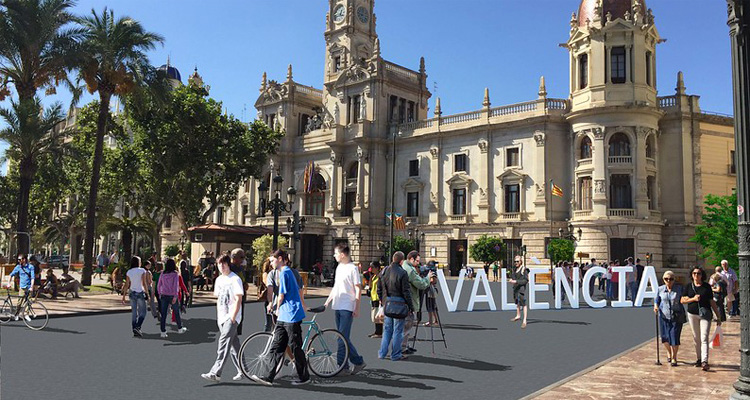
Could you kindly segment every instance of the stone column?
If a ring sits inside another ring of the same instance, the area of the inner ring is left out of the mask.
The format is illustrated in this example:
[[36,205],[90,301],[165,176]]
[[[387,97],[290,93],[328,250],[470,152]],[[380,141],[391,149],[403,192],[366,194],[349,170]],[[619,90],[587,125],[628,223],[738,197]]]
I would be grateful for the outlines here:
[[750,162],[748,155],[750,149],[750,0],[728,0],[728,5],[730,34],[732,53],[735,131],[737,163],[737,187],[738,203],[745,211],[739,215],[739,241],[740,297],[741,319],[740,325],[741,333],[741,344],[740,353],[741,357],[740,376],[734,387],[736,391],[730,398],[737,399],[750,399],[750,312],[750,234],[750,219],[748,215],[750,207]]
[[533,135],[536,143],[536,150],[534,159],[536,172],[535,179],[536,196],[534,202],[534,213],[536,221],[543,221],[547,220],[547,204],[546,195],[548,191],[546,182],[545,157],[546,132],[538,131]]
[[635,163],[634,178],[636,185],[635,201],[636,215],[640,220],[650,215],[648,204],[647,189],[646,153],[646,137],[652,129],[644,127],[636,127],[636,138],[635,155],[634,159]]
[[332,150],[330,156],[333,166],[331,177],[331,182],[329,182],[329,202],[327,210],[332,217],[338,216],[339,204],[339,194],[341,167],[341,157],[339,154]]
[[608,156],[607,147],[604,140],[605,133],[603,128],[595,128],[592,130],[594,135],[593,148],[593,160],[594,165],[593,174],[593,198],[592,217],[606,217],[608,208],[607,199],[607,158]]
[[356,155],[358,162],[357,184],[356,203],[356,207],[360,209],[363,207],[364,189],[364,157],[364,150],[358,146]]
[[[480,159],[480,167],[478,177],[478,182],[480,195],[480,199],[478,204],[479,212],[479,223],[490,223],[490,199],[491,191],[490,189],[493,172],[489,167],[490,160],[489,143],[484,137],[478,141],[478,146],[481,154]],[[466,214],[470,213],[468,209]]]
[[430,149],[430,191],[429,214],[429,224],[439,224],[439,216],[443,201],[442,198],[442,184],[440,181],[440,170],[441,166],[440,159],[440,149],[436,146],[432,146]]

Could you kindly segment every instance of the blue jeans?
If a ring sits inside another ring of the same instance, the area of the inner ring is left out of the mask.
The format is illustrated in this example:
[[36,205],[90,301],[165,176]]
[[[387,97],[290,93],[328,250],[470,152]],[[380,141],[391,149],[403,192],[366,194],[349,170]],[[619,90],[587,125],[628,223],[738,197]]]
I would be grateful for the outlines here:
[[350,340],[350,336],[353,319],[353,314],[351,311],[343,310],[335,310],[335,320],[338,331],[342,333],[348,344],[349,348],[349,360],[343,360],[344,344],[341,340],[338,340],[338,351],[337,356],[338,365],[345,364],[345,368],[349,369],[348,361],[355,365],[359,365],[363,364],[363,357],[359,355],[356,349]]
[[637,287],[638,283],[636,282],[629,282],[627,285],[628,292],[630,293],[629,299],[632,301],[635,301],[636,294],[638,286]]
[[618,282],[614,282],[610,280],[607,280],[606,285],[607,285],[606,290],[608,300],[609,299],[613,299],[614,292],[617,288],[618,284]]
[[173,299],[177,296],[162,295],[161,298],[160,310],[161,314],[160,325],[161,332],[166,332],[166,320],[168,313],[169,307],[171,306],[173,314],[175,318],[178,328],[182,328],[180,313],[180,302],[178,301],[171,305]]
[[386,357],[388,353],[389,345],[392,349],[391,356],[391,360],[399,360],[402,356],[402,344],[405,319],[396,319],[386,316],[384,322],[384,331],[378,356],[382,359]]
[[145,292],[140,292],[130,291],[129,296],[132,313],[131,318],[132,325],[132,329],[136,329],[140,330],[146,315],[147,309],[145,298]]

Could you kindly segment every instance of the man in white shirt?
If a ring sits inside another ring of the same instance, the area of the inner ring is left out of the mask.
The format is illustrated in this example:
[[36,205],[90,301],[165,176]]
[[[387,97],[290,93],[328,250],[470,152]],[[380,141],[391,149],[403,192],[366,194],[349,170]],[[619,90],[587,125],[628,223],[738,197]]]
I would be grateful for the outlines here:
[[739,289],[737,274],[728,266],[728,260],[722,260],[721,263],[722,270],[720,274],[727,282],[726,310],[728,310],[730,316],[734,316],[739,315],[738,305],[739,305],[738,295]]
[[131,318],[133,337],[142,337],[141,328],[147,312],[145,296],[145,289],[148,285],[147,284],[146,270],[141,267],[141,258],[136,256],[131,259],[131,265],[126,275],[126,282],[122,292],[122,297],[121,301],[124,306],[126,292],[129,296],[131,309]]
[[238,357],[240,343],[237,334],[237,327],[242,318],[240,311],[243,293],[242,280],[230,270],[231,258],[227,255],[223,255],[218,261],[221,273],[214,283],[214,294],[217,298],[217,322],[220,331],[217,359],[209,372],[201,375],[204,379],[218,383],[227,357],[231,357],[233,363],[237,370],[237,374],[233,377],[233,381],[239,381],[243,376]]
[[[347,340],[349,347],[349,360],[339,359],[338,364],[344,363],[347,370],[349,361],[353,364],[352,375],[359,372],[367,366],[350,340],[350,336],[353,318],[359,316],[360,300],[362,289],[362,279],[358,267],[350,261],[350,250],[347,244],[341,243],[335,247],[334,258],[339,263],[336,272],[334,285],[324,306],[331,304],[334,310],[337,329]],[[338,355],[343,356],[344,350],[344,343],[339,343]]]
[[627,283],[626,288],[626,292],[630,295],[625,297],[635,302],[635,298],[637,289],[637,272],[636,267],[633,262],[633,258],[629,257],[627,260],[627,266],[633,269],[626,274],[626,281]]

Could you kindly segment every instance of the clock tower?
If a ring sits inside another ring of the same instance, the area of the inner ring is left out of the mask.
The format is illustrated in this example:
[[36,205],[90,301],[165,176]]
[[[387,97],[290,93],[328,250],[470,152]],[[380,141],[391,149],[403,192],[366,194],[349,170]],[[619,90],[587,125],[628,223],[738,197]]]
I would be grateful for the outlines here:
[[354,64],[364,64],[373,56],[375,48],[375,42],[377,38],[374,12],[374,0],[329,0],[329,11],[326,17],[326,29],[325,33],[326,45],[326,83],[336,80],[342,71]]

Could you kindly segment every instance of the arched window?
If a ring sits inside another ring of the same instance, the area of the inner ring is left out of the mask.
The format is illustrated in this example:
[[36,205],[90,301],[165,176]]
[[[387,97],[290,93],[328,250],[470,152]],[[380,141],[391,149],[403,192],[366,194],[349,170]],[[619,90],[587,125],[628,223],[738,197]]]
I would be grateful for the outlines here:
[[655,158],[654,149],[654,139],[653,135],[651,135],[647,138],[646,143],[646,157],[651,159]]
[[631,156],[630,141],[627,136],[623,133],[615,133],[611,138],[609,142],[609,157],[616,157]]
[[309,188],[307,188],[305,196],[305,215],[320,216],[324,216],[324,193],[327,188],[325,180],[320,173],[315,173],[311,179]]
[[592,158],[592,144],[590,139],[588,136],[584,136],[582,140],[581,139],[579,159],[588,159]]

